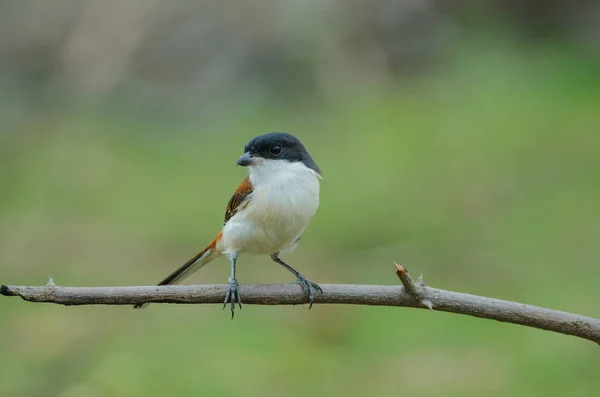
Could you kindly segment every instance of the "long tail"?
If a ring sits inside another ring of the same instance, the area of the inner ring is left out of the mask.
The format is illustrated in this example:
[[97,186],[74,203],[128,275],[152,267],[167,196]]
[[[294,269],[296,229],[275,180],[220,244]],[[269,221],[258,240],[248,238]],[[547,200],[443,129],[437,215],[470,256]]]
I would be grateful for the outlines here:
[[[189,276],[213,260],[221,255],[221,253],[217,251],[217,243],[221,237],[221,232],[214,240],[208,245],[171,274],[159,283],[158,285],[167,285],[174,284]],[[148,303],[141,303],[134,305],[134,308],[142,308],[148,305]]]

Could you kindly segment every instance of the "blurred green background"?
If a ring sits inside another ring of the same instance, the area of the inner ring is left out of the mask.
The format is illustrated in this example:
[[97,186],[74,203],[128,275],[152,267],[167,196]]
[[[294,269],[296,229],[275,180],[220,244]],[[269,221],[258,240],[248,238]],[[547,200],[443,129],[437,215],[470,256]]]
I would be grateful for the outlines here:
[[[225,203],[247,170],[234,166],[247,140],[269,131],[288,131],[301,138],[323,171],[321,206],[297,250],[288,256],[289,262],[317,282],[397,284],[392,261],[398,261],[433,287],[496,297],[600,317],[600,23],[600,10],[594,2],[493,1],[484,6],[472,1],[225,2],[57,1],[2,1],[0,9],[0,185],[0,283],[26,285],[44,284],[51,275],[59,285],[147,285],[157,282],[208,242],[221,227]],[[304,396],[308,395],[529,396],[596,396],[600,390],[600,350],[591,342],[529,328],[449,314],[410,309],[342,306],[246,307],[233,320],[216,305],[154,305],[140,312],[127,307],[63,307],[0,298],[0,396]],[[292,281],[289,274],[264,257],[243,256],[238,264],[240,283],[275,283]],[[189,279],[189,283],[225,283],[228,276],[227,260],[219,259]]]

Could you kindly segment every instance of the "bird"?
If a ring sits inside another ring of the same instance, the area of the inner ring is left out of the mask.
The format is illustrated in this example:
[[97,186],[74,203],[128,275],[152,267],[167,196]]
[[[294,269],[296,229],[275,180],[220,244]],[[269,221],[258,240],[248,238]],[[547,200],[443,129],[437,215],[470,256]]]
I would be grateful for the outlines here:
[[[240,254],[270,255],[271,260],[285,268],[296,277],[295,283],[301,286],[307,297],[311,309],[316,292],[323,294],[322,288],[315,282],[308,279],[281,258],[282,253],[291,252],[297,247],[302,236],[319,206],[321,171],[301,141],[291,134],[282,132],[272,132],[254,137],[245,145],[243,154],[237,160],[237,166],[247,167],[248,174],[239,185],[227,204],[222,229],[209,244],[157,285],[168,285],[178,283],[212,261],[221,256],[228,256],[230,265],[230,275],[227,286],[223,309],[230,303],[231,318],[234,318],[236,302],[242,308],[242,301],[236,276],[236,263]],[[139,309],[148,303],[141,303],[134,306]]]

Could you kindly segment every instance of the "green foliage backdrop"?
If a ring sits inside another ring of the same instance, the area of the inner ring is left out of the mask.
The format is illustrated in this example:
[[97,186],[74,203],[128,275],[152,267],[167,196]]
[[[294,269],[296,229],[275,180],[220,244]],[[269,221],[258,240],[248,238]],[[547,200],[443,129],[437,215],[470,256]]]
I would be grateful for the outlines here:
[[[204,245],[219,230],[226,200],[246,171],[234,165],[248,139],[266,131],[285,130],[300,136],[324,171],[321,207],[297,251],[287,257],[293,265],[315,280],[330,283],[397,284],[391,261],[403,263],[414,274],[426,272],[426,282],[437,287],[510,299],[600,317],[600,244],[600,78],[596,64],[557,47],[523,55],[517,52],[499,54],[480,48],[468,49],[425,82],[398,82],[386,95],[370,95],[357,88],[335,105],[282,105],[276,99],[236,106],[198,117],[132,112],[118,106],[76,106],[43,112],[14,128],[6,128],[0,137],[0,283],[43,284],[50,275],[62,285],[126,285],[154,283]],[[194,395],[229,396],[237,395],[286,396],[326,395],[521,396],[593,396],[600,390],[598,346],[582,340],[532,329],[460,316],[409,309],[331,306],[299,307],[244,307],[233,322],[218,306],[155,305],[141,312],[127,307],[63,307],[4,299],[0,299],[0,395],[64,397]],[[267,258],[243,256],[239,262],[239,281],[245,283],[293,281]],[[227,278],[226,260],[218,260],[190,279],[190,283],[224,283]]]

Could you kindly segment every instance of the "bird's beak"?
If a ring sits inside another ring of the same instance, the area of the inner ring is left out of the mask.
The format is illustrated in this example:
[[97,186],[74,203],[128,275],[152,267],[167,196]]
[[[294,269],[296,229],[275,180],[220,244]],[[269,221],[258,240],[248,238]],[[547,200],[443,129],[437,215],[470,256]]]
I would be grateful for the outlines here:
[[237,165],[242,166],[249,166],[255,164],[255,160],[253,154],[252,156],[249,152],[245,152],[237,161]]

